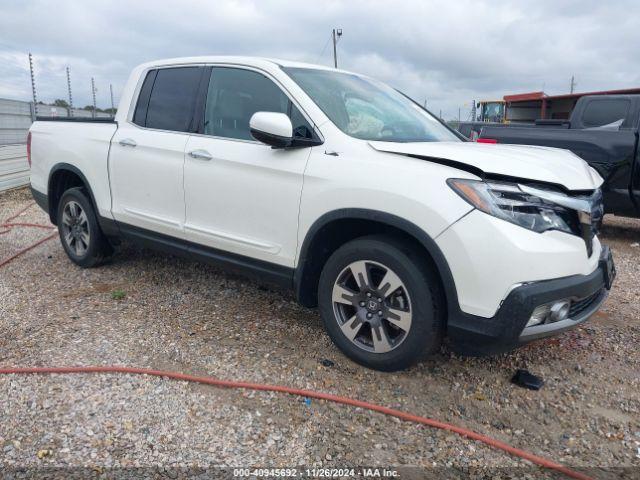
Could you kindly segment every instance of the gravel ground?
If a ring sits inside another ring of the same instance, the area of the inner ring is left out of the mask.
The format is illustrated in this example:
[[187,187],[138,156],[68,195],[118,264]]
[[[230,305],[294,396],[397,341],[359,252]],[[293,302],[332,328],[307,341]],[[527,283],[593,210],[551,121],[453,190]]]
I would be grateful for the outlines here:
[[[111,263],[98,269],[82,270],[69,261],[55,238],[0,269],[0,366],[128,365],[305,388],[346,395],[460,425],[604,478],[640,476],[640,245],[640,221],[607,216],[602,237],[613,249],[618,271],[615,287],[602,310],[584,326],[554,338],[537,342],[512,353],[484,359],[458,357],[444,347],[440,353],[408,371],[388,374],[364,369],[342,356],[325,335],[317,312],[299,307],[290,296],[203,265],[124,245]],[[0,376],[0,472],[19,472],[18,468],[82,467],[97,474],[114,467],[141,467],[151,469],[221,466],[388,466],[421,467],[402,471],[407,479],[431,474],[538,478],[542,473],[530,464],[456,435],[348,407],[276,394],[220,389],[143,376],[96,374],[92,375]],[[0,260],[49,233],[45,230],[18,228],[0,236]],[[0,219],[5,219],[32,201],[27,189],[0,194]],[[522,390],[509,382],[516,368],[526,368],[546,380],[541,391]],[[47,216],[35,205],[15,221],[47,224]],[[183,470],[163,472],[170,477]]]

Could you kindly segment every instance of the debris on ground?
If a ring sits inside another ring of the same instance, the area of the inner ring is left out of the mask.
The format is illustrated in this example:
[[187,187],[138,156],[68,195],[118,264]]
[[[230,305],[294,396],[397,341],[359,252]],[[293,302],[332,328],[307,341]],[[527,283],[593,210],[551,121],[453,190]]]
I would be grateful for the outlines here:
[[532,374],[528,371],[523,369],[518,369],[514,375],[511,380],[512,383],[521,387],[532,390],[538,390],[542,387],[544,383],[543,379],[537,376]]

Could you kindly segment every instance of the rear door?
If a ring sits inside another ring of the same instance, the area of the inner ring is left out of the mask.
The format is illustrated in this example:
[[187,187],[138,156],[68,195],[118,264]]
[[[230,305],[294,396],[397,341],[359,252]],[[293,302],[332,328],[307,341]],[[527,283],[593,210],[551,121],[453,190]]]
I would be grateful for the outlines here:
[[190,136],[186,149],[184,182],[185,186],[186,212],[185,234],[187,239],[198,244],[289,267],[293,267],[297,244],[297,227],[300,198],[303,182],[303,173],[312,148],[274,149],[255,140],[249,131],[249,121],[254,112],[261,111],[288,113],[292,121],[295,134],[310,139],[315,135],[310,123],[274,80],[261,72],[247,68],[213,67],[202,112],[200,134]]
[[109,159],[110,182],[112,190],[112,209],[115,220],[125,224],[184,239],[185,204],[184,199],[184,151],[192,125],[195,102],[204,68],[196,66],[155,69],[148,72],[142,85],[135,110],[131,118],[120,125],[113,139]]

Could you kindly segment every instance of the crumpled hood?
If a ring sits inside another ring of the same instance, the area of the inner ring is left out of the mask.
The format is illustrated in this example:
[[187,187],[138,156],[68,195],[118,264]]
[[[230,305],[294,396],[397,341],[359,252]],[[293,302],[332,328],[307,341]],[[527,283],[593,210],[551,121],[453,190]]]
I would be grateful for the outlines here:
[[569,190],[592,190],[597,188],[604,182],[599,174],[583,160],[568,150],[547,147],[533,146],[486,144],[471,142],[431,142],[409,143],[370,141],[369,144],[378,151],[408,155],[443,160],[437,163],[453,162],[451,166],[456,167],[455,163],[464,164],[479,170],[486,174],[496,174],[562,185]]

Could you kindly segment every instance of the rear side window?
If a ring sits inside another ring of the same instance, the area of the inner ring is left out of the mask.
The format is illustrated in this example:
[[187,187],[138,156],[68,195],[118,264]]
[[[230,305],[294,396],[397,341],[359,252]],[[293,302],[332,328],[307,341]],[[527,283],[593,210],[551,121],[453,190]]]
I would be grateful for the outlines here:
[[[625,121],[630,107],[630,101],[626,99],[603,99],[601,100],[592,100],[586,106],[582,116],[582,122],[585,127],[598,127],[611,124],[620,120]],[[623,122],[621,126],[626,126]]]
[[214,67],[210,78],[204,114],[204,134],[227,138],[247,140],[254,140],[250,132],[249,121],[253,114],[260,111],[284,113],[288,115],[292,122],[294,137],[299,138],[305,138],[310,139],[314,137],[313,129],[302,114],[275,83],[260,73],[251,70],[223,67]]
[[[188,132],[192,121],[194,107],[202,71],[200,67],[162,68],[154,72],[149,72],[143,84],[134,116],[133,123],[150,128],[183,132]],[[148,101],[145,107],[145,95],[148,95]]]

